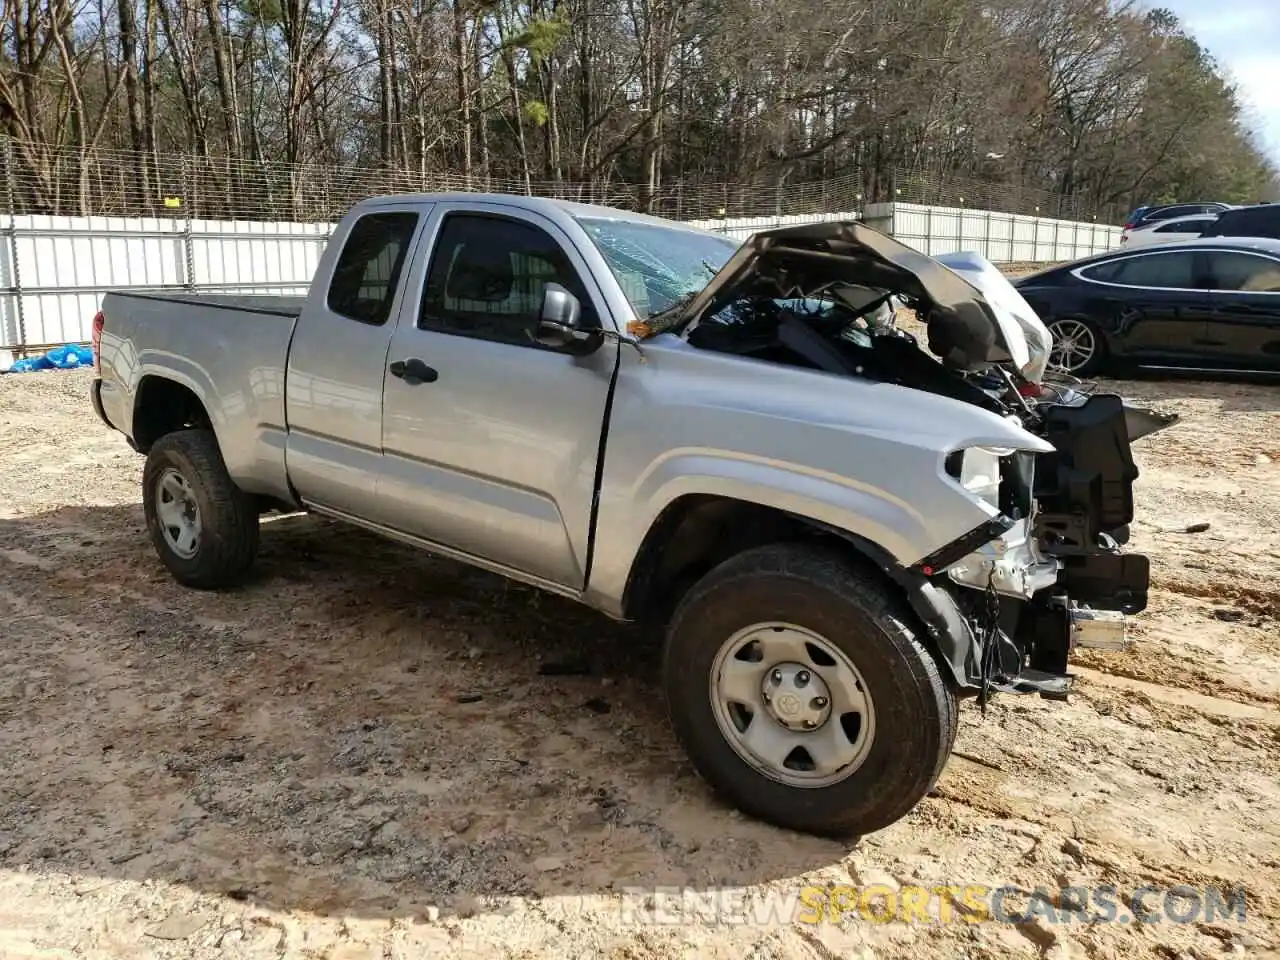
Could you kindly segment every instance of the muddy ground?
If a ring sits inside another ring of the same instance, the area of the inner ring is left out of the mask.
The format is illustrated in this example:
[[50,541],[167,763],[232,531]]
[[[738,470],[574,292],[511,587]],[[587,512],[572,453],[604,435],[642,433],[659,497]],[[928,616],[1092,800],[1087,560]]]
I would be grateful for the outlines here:
[[[234,594],[183,590],[163,572],[144,533],[138,484],[142,461],[92,416],[86,372],[0,376],[0,958],[427,957],[791,958],[1202,957],[1275,955],[1280,934],[1280,387],[1148,381],[1110,385],[1181,413],[1182,423],[1138,444],[1140,517],[1132,545],[1151,554],[1155,589],[1130,654],[1088,654],[1071,703],[999,697],[984,717],[966,705],[956,753],[935,792],[900,824],[853,845],[795,835],[742,818],[708,793],[671,738],[657,684],[656,651],[635,633],[556,599],[306,516],[266,523],[257,579]],[[876,923],[852,914],[843,924],[727,923],[622,893],[629,886],[744,887],[754,899],[816,882],[1041,887],[1112,885],[1124,896],[1143,886],[1214,885],[1247,893],[1247,919],[1191,917],[1191,923]],[[1203,533],[1175,532],[1199,520],[1211,524]]]

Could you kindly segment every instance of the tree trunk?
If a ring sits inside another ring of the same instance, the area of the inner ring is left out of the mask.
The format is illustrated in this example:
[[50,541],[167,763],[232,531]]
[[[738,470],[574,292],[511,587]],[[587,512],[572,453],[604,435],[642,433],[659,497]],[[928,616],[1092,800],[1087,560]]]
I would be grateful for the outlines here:
[[563,177],[561,158],[560,131],[558,111],[558,65],[554,54],[545,57],[542,64],[543,100],[547,110],[547,117],[543,127],[546,177],[559,184]]
[[173,14],[169,7],[169,0],[153,0],[174,68],[189,127],[189,135],[194,142],[200,155],[209,156],[207,124],[200,100],[198,75],[185,40],[191,36],[184,23],[175,24]]
[[124,72],[123,77],[126,92],[128,123],[135,179],[129,192],[131,206],[138,212],[150,212],[152,193],[142,109],[137,58],[138,37],[136,13],[134,0],[117,0],[120,35],[120,53]]
[[483,96],[484,88],[482,36],[482,31],[477,31],[475,42],[473,48],[474,80],[477,102],[477,123],[480,155],[479,164],[479,172],[487,191],[489,187],[491,172],[490,145],[487,116]]
[[466,184],[470,188],[473,174],[472,149],[472,125],[471,96],[468,86],[466,21],[460,0],[453,0],[454,54],[456,70],[456,89],[461,118],[463,145],[463,172]]
[[393,57],[391,37],[390,8],[381,0],[377,0],[374,6],[376,48],[378,57],[379,119],[379,160],[384,167],[391,167],[393,160],[393,75]]
[[[239,118],[236,114],[233,87],[233,76],[230,69],[226,41],[216,0],[204,0],[204,10],[209,31],[216,75],[219,99],[224,121],[228,156],[239,159],[243,152]],[[117,0],[123,7],[130,0]]]
[[148,179],[152,186],[147,198],[148,209],[153,210],[159,186],[159,161],[157,141],[156,80],[154,74],[158,30],[156,8],[156,0],[145,0],[144,50],[142,64],[143,122],[144,148],[146,169],[156,174],[154,182]]
[[507,42],[507,32],[500,14],[495,19],[499,38],[500,54],[506,68],[510,100],[513,112],[514,129],[516,134],[518,155],[526,194],[532,194],[531,177],[518,79],[513,49]]

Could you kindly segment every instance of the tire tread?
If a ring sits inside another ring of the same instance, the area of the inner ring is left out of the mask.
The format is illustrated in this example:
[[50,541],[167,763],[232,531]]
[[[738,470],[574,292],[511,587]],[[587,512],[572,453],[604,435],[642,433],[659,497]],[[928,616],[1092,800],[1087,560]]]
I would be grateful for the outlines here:
[[[802,824],[795,815],[781,815],[753,801],[751,789],[732,790],[737,805],[770,822],[819,834],[845,835],[852,831],[868,833],[889,825],[905,816],[934,787],[948,760],[958,732],[958,703],[935,658],[918,638],[915,617],[899,590],[878,571],[855,564],[839,550],[806,543],[782,543],[749,549],[713,569],[684,596],[671,619],[662,670],[669,690],[679,668],[675,662],[685,624],[712,595],[724,590],[749,592],[761,578],[803,581],[860,610],[879,627],[896,650],[909,676],[899,677],[898,693],[914,701],[911,706],[913,714],[936,717],[934,735],[919,743],[920,731],[911,731],[918,749],[910,750],[909,769],[897,795],[872,806],[826,812],[819,817],[806,817]],[[722,778],[691,752],[695,768],[715,787]],[[671,716],[679,734],[681,725],[673,708]],[[744,766],[744,772],[753,778],[762,776]],[[892,734],[877,730],[877,737]]]
[[[188,429],[167,434],[156,441],[149,452],[143,479],[148,526],[162,561],[176,579],[184,585],[200,589],[217,589],[238,585],[246,579],[252,568],[259,543],[259,518],[253,500],[234,483],[227,470],[214,435],[208,430]],[[189,561],[176,556],[167,547],[153,517],[154,486],[159,472],[166,466],[185,467],[183,460],[193,468],[194,476],[186,476],[188,483],[196,485],[207,501],[201,508],[201,543],[196,556]]]

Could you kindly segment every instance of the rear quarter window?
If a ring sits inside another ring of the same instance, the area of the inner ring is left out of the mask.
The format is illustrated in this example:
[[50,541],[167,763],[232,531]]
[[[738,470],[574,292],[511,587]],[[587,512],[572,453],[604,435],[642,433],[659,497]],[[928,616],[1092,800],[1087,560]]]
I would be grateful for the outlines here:
[[1211,218],[1190,220],[1173,223],[1167,223],[1154,229],[1154,233],[1180,233],[1199,234],[1214,222]]
[[347,318],[373,325],[381,325],[388,319],[410,243],[418,222],[418,213],[402,212],[370,213],[359,218],[349,233],[337,262],[327,295],[327,304],[330,310]]
[[1197,289],[1195,254],[1188,252],[1161,252],[1117,259],[1080,272],[1086,279],[1126,286],[1165,289]]
[[1122,261],[1109,261],[1086,268],[1080,271],[1080,275],[1086,279],[1104,282],[1111,282],[1115,277]]

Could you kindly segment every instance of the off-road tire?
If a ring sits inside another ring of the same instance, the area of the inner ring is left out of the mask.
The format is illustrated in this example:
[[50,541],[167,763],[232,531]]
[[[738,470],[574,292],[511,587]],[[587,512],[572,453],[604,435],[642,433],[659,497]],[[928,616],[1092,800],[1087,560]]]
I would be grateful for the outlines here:
[[[748,550],[722,563],[698,582],[680,602],[668,628],[663,660],[663,682],[673,729],[699,774],[719,794],[743,812],[780,827],[827,836],[863,835],[886,827],[903,817],[933,788],[952,750],[957,730],[957,700],[928,650],[920,643],[915,619],[895,586],[872,569],[862,569],[839,552],[805,544],[776,544]],[[734,633],[755,623],[788,622],[820,634],[846,654],[861,673],[875,712],[875,735],[865,760],[849,777],[831,785],[811,788],[787,785],[756,770],[740,757],[717,726],[712,704],[711,671],[718,650]]]
[[[259,541],[258,513],[253,499],[238,488],[229,475],[212,432],[200,429],[188,429],[167,434],[154,443],[148,454],[143,475],[144,513],[153,544],[163,564],[178,582],[197,589],[217,589],[242,584],[252,569]],[[185,559],[171,549],[162,531],[156,510],[157,482],[166,468],[177,470],[190,487],[200,511],[201,528],[199,544],[194,556]]]

